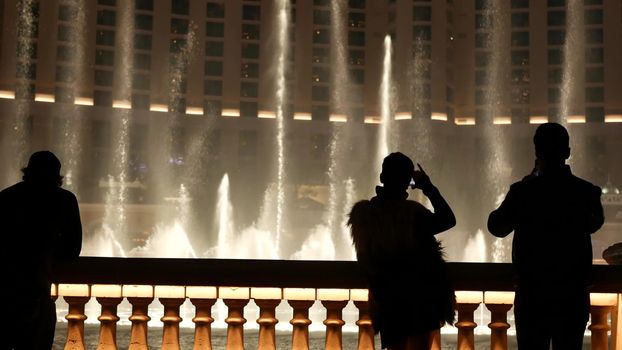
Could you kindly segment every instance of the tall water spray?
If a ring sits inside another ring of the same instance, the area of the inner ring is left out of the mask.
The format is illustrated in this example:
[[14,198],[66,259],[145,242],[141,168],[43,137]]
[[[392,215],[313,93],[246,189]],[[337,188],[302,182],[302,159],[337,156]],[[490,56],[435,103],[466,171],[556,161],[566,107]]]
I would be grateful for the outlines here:
[[29,123],[31,104],[30,80],[35,72],[31,71],[36,67],[31,62],[36,49],[33,39],[37,31],[38,21],[36,17],[38,13],[37,7],[38,3],[33,0],[19,0],[17,4],[17,25],[15,29],[17,36],[16,61],[16,73],[15,110],[8,124],[4,126],[2,135],[1,144],[2,159],[6,169],[3,173],[4,177],[2,187],[13,183],[21,177],[19,169],[25,165],[27,160],[30,141],[29,128]]
[[395,149],[395,145],[390,143],[389,139],[393,121],[393,111],[391,107],[392,103],[392,41],[390,36],[386,35],[384,39],[384,51],[383,58],[382,75],[379,93],[380,108],[381,116],[378,138],[377,151],[375,162],[375,169],[381,169],[382,161],[387,154]]
[[[585,27],[583,5],[583,1],[579,0],[567,0],[566,5],[566,35],[563,49],[564,63],[563,61],[562,79],[560,95],[559,115],[560,121],[563,125],[568,126],[569,120],[574,117],[582,118],[585,108],[584,101],[584,97],[581,91],[584,84],[585,48]],[[579,127],[574,129],[570,139],[571,143],[572,155],[569,162],[575,170],[581,172],[586,171],[584,155],[585,150],[579,132]]]
[[113,123],[113,135],[114,153],[112,157],[111,172],[108,177],[108,192],[107,190],[103,225],[104,223],[104,232],[111,236],[110,239],[120,240],[124,244],[128,234],[126,206],[128,199],[129,139],[131,111],[129,107],[131,98],[131,83],[133,68],[134,5],[132,1],[118,3],[119,29],[117,33],[117,41],[119,45],[119,53],[115,68],[117,87],[116,99],[119,107],[117,115]]
[[[507,96],[509,77],[507,70],[509,66],[509,18],[507,14],[507,4],[498,0],[487,0],[484,12],[485,26],[489,34],[489,60],[488,69],[485,73],[488,85],[484,97],[484,120],[479,120],[484,131],[485,143],[486,165],[485,167],[488,189],[483,204],[486,211],[499,204],[511,180],[511,167],[508,161],[506,136],[502,125],[494,125],[498,123],[505,123],[504,119],[509,117],[507,101]],[[509,246],[505,240],[496,240],[493,244],[492,259],[499,262],[509,259]]]
[[[62,126],[60,138],[61,142],[60,156],[63,162],[64,172],[64,181],[63,185],[79,197],[80,195],[77,180],[82,175],[79,173],[82,156],[82,134],[83,130],[82,115],[82,110],[79,106],[73,105],[63,104],[61,108],[63,114],[61,117],[64,122]],[[72,85],[72,90],[74,97],[80,97],[86,86],[86,79],[88,67],[85,57],[87,48],[86,43],[87,38],[86,23],[85,0],[71,0],[66,3],[74,14],[72,26],[75,33],[75,39],[73,43],[74,53],[72,57],[72,64],[74,72],[74,79]]]
[[229,178],[227,174],[224,174],[222,179],[218,188],[217,213],[216,217],[218,226],[218,232],[216,252],[216,257],[222,258],[227,256],[230,252],[232,248],[231,240],[233,237],[234,232],[233,217],[233,209],[230,201],[229,186]]
[[583,76],[582,72],[584,65],[584,57],[585,31],[583,7],[583,1],[579,0],[567,0],[566,23],[566,34],[563,49],[564,62],[563,63],[561,91],[560,98],[559,113],[562,123],[567,123],[569,117],[573,114],[578,112],[581,107],[579,96],[578,78]]
[[288,62],[289,38],[289,25],[290,7],[289,0],[278,0],[276,4],[277,32],[278,37],[276,55],[277,55],[275,112],[277,125],[277,206],[276,210],[275,247],[280,253],[280,240],[283,232],[284,226],[285,192],[285,148],[284,144],[285,132],[285,119],[284,110],[287,102],[286,95],[286,71]]
[[[331,1],[331,29],[330,33],[331,47],[330,73],[331,85],[331,115],[332,125],[329,155],[329,166],[327,171],[329,196],[323,219],[325,227],[329,232],[333,244],[336,248],[335,254],[337,259],[351,259],[352,255],[350,237],[342,235],[345,229],[342,218],[346,216],[351,206],[345,202],[347,194],[344,186],[351,176],[348,172],[348,166],[346,161],[351,142],[351,131],[352,123],[348,122],[352,114],[351,106],[349,102],[352,98],[351,94],[357,94],[356,87],[351,84],[348,65],[347,29],[346,25],[347,15],[347,2],[343,0]],[[316,226],[315,231],[320,230]]]

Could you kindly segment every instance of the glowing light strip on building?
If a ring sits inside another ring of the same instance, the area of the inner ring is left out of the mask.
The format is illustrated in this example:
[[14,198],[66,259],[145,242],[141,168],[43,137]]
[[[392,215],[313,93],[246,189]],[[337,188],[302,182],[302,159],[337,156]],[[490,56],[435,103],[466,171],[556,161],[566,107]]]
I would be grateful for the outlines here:
[[381,118],[378,116],[365,116],[364,121],[364,123],[371,124],[381,124]]
[[458,125],[476,125],[475,118],[471,117],[458,117],[456,118],[455,119],[455,124]]
[[240,111],[237,109],[223,109],[222,112],[222,116],[225,117],[240,117]]
[[511,117],[507,116],[499,116],[493,118],[493,124],[498,125],[508,125],[512,123],[512,121]]
[[540,124],[547,123],[548,121],[548,116],[530,116],[529,121],[530,124]]
[[78,105],[89,106],[93,106],[94,104],[94,100],[93,98],[85,97],[76,97],[74,101],[74,104]]
[[566,117],[568,123],[585,123],[586,121],[586,117],[583,115],[570,115]]
[[191,115],[203,115],[204,113],[204,112],[203,108],[199,107],[187,107],[186,110],[186,114]]
[[434,112],[431,115],[431,120],[442,121],[447,121],[448,119],[448,117],[446,113]]
[[258,114],[258,118],[265,119],[274,119],[276,118],[276,114],[272,111],[259,111]]
[[39,94],[35,94],[35,101],[38,102],[53,103],[55,102],[55,98],[54,95],[50,94],[45,94],[41,93]]
[[608,123],[613,123],[622,122],[622,114],[617,114],[613,115],[606,115],[605,118],[605,122]]
[[331,114],[329,117],[329,121],[333,122],[337,122],[342,123],[347,122],[347,116],[343,114]]
[[150,111],[159,112],[168,112],[168,106],[163,104],[151,104],[150,107]]
[[126,100],[114,100],[112,104],[113,109],[114,108],[125,109],[132,109],[132,106],[130,101]]
[[306,113],[300,112],[298,113],[294,113],[294,115],[293,119],[296,120],[301,120],[308,121],[312,120],[312,118],[311,113]]
[[13,91],[4,90],[0,90],[0,98],[5,99],[15,99],[15,92]]
[[412,114],[409,112],[397,112],[395,115],[395,120],[407,120],[412,119]]

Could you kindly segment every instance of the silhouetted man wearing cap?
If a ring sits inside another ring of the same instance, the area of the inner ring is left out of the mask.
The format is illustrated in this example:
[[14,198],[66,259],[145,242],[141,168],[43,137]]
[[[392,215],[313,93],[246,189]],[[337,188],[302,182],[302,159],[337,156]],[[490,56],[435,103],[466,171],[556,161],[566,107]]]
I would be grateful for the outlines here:
[[603,209],[600,201],[601,189],[573,175],[565,161],[570,157],[569,136],[562,124],[546,123],[537,128],[534,138],[536,165],[533,171],[521,181],[513,184],[499,208],[491,213],[488,220],[488,229],[495,236],[504,237],[514,231],[512,258],[516,274],[515,316],[518,347],[522,350],[548,349],[551,341],[555,350],[581,350],[586,325],[589,315],[589,296],[588,289],[592,260],[591,234],[597,231],[604,222]]
[[60,188],[62,181],[60,174],[61,164],[57,157],[49,151],[32,153],[27,166],[23,170],[23,181],[7,188],[0,192],[0,231],[3,242],[0,249],[3,287],[0,288],[2,299],[4,317],[0,317],[0,349],[52,349],[56,319],[55,305],[51,299],[50,294],[54,264],[59,261],[77,258],[81,250],[82,232],[78,204],[75,196],[70,192]]

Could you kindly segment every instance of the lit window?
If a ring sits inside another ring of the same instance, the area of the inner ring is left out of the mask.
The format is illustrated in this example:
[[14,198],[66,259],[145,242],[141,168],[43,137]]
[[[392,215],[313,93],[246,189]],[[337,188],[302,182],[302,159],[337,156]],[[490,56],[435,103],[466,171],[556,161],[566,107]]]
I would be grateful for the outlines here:
[[260,36],[260,34],[259,25],[253,24],[243,24],[242,27],[242,39],[249,40],[259,40]]
[[259,72],[259,65],[256,63],[242,63],[241,68],[241,77],[244,78],[258,78]]

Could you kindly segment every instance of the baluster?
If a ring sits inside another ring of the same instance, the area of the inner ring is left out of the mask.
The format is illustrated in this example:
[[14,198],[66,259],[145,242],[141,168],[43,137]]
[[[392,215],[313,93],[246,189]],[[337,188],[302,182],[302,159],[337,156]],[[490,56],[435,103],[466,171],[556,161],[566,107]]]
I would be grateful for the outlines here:
[[368,294],[368,290],[364,289],[352,289],[350,292],[350,298],[359,311],[359,319],[355,322],[359,329],[358,332],[358,350],[374,350],[374,331],[369,311]]
[[132,322],[130,340],[128,350],[148,350],[148,322],[152,319],[148,315],[148,307],[153,300],[154,292],[152,286],[144,285],[124,285],[122,289],[122,295],[127,298],[132,307],[132,315],[128,318]]
[[228,316],[225,321],[228,325],[227,330],[227,337],[226,350],[244,350],[244,337],[243,326],[246,322],[244,315],[244,308],[249,302],[250,293],[249,288],[219,287],[218,291],[219,297],[223,299],[223,301],[228,308]]
[[120,319],[117,315],[117,306],[122,300],[122,298],[113,298],[99,297],[95,299],[101,304],[101,315],[97,318],[100,322],[99,342],[97,349],[100,350],[117,349],[116,342],[116,324]]
[[251,296],[260,309],[260,314],[257,322],[260,328],[259,330],[258,349],[263,350],[276,350],[275,326],[278,322],[275,316],[275,308],[280,304],[282,297],[282,292],[280,288],[251,288]]
[[217,289],[214,287],[186,287],[186,295],[195,307],[195,317],[191,320],[195,323],[194,344],[193,350],[212,350],[211,337],[211,325],[214,320],[211,314],[211,309],[217,299]]
[[617,296],[615,294],[595,293],[591,293],[590,296],[591,305],[590,307],[591,321],[588,328],[591,332],[591,350],[608,350],[608,332],[610,329],[608,322],[608,317],[613,305],[615,305]]
[[615,301],[615,305],[614,310],[612,314],[612,331],[611,338],[612,348],[615,350],[621,350],[622,348],[622,294],[616,294]]
[[59,294],[68,304],[68,314],[64,317],[68,321],[67,328],[67,337],[64,349],[69,350],[85,350],[84,335],[84,321],[88,318],[85,314],[85,305],[90,299],[90,289],[88,285],[61,284],[58,286]]
[[91,288],[91,297],[95,297],[98,302],[101,306],[101,315],[97,318],[100,322],[99,341],[97,349],[100,350],[116,350],[116,324],[120,318],[117,315],[117,306],[122,301],[121,294],[122,289],[120,285],[93,285]]
[[430,342],[430,349],[433,350],[441,350],[441,336],[440,329],[433,331],[430,336],[431,337]]
[[179,309],[185,300],[185,288],[180,286],[155,286],[155,296],[157,297],[164,307],[164,313],[161,319],[163,323],[162,350],[180,350],[179,335],[179,324],[182,320],[179,314]]
[[349,290],[337,289],[317,289],[318,296],[326,310],[326,320],[323,322],[326,327],[326,337],[325,350],[342,350],[342,328],[345,323],[342,318],[342,311],[349,301]]
[[488,326],[491,330],[491,350],[508,350],[507,334],[507,330],[510,326],[507,320],[507,312],[513,307],[514,293],[510,292],[484,292],[484,301],[486,306],[491,312],[491,321]]
[[479,306],[483,300],[483,292],[470,292],[460,291],[456,292],[458,321],[455,325],[458,329],[457,342],[457,350],[475,350],[474,339],[474,329],[478,326],[474,321],[474,312]]
[[154,298],[145,298],[129,297],[127,298],[132,307],[132,313],[129,319],[132,322],[131,329],[130,341],[128,350],[148,350],[148,322],[152,319],[148,314],[148,307],[152,302]]
[[293,308],[293,316],[289,323],[293,326],[292,335],[292,350],[309,350],[309,336],[308,327],[312,322],[309,318],[309,308],[314,304],[316,295],[315,289],[285,288],[283,291],[284,299],[288,300],[288,304]]

